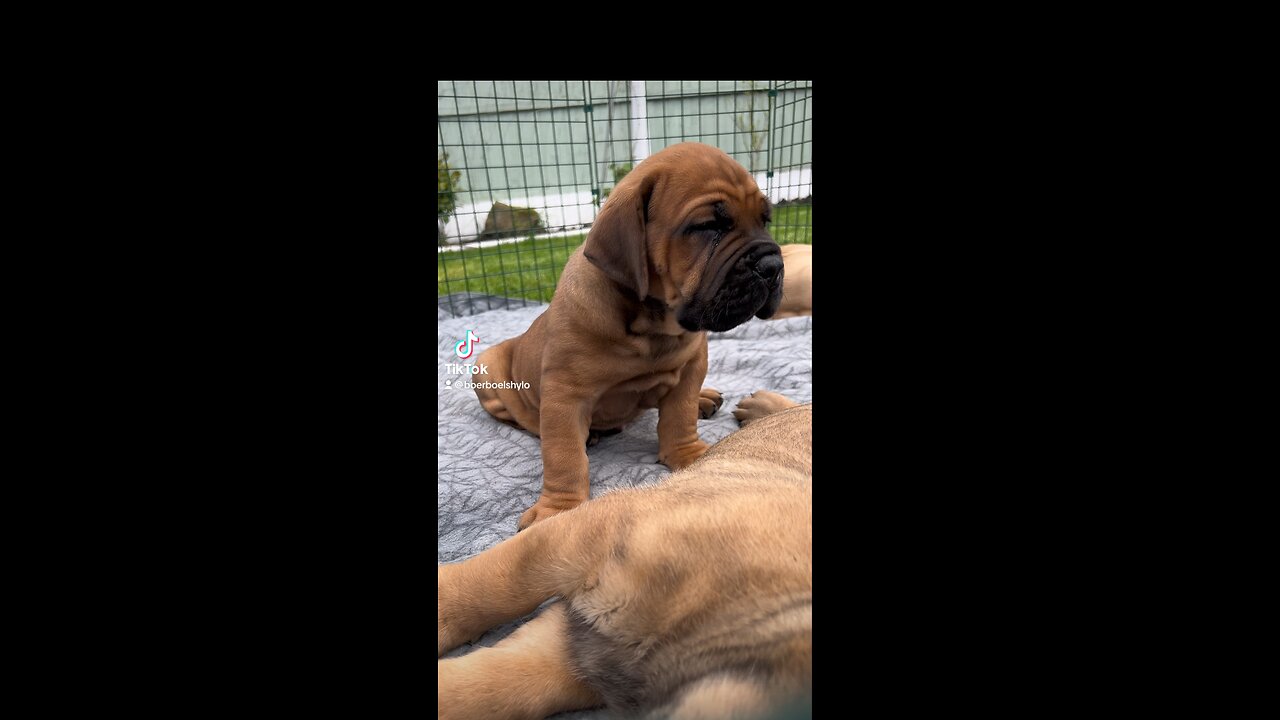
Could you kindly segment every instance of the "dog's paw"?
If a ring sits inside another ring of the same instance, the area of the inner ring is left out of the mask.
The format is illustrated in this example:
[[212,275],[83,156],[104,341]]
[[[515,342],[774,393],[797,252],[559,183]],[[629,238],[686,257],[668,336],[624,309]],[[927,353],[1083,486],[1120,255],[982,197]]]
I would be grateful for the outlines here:
[[690,465],[706,453],[709,447],[705,442],[699,440],[694,443],[676,448],[673,452],[660,454],[659,461],[664,464],[673,471],[680,470]]
[[752,422],[772,414],[797,405],[795,402],[777,393],[765,390],[760,390],[740,400],[733,414],[741,426],[745,427]]
[[723,403],[723,395],[717,390],[710,388],[703,388],[700,393],[698,402],[700,419],[707,419],[711,417],[719,410]]

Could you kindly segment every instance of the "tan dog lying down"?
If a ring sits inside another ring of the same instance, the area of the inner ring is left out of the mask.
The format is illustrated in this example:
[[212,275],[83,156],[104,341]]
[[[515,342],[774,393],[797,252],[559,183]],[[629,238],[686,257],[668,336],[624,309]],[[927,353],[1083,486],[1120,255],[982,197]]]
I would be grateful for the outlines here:
[[776,319],[812,315],[812,280],[811,276],[812,256],[812,246],[804,244],[789,244],[781,246],[781,253],[784,264],[784,276],[782,300],[777,310],[770,319]]
[[560,599],[496,646],[438,662],[438,718],[541,718],[561,711],[607,705],[615,711],[651,713],[651,717],[698,718],[750,716],[809,695],[812,687],[811,630],[812,555],[811,478],[811,404],[798,405],[775,393],[762,391],[742,400],[735,414],[745,427],[713,446],[701,459],[654,486],[612,492],[545,520],[465,562],[438,566],[438,655],[496,625],[525,615],[552,597]]

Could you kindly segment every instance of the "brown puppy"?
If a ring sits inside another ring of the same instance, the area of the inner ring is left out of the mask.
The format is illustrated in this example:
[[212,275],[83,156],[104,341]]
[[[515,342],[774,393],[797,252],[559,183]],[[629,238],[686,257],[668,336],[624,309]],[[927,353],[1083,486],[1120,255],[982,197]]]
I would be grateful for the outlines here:
[[649,712],[661,718],[724,717],[765,712],[812,691],[812,498],[811,405],[798,405],[779,395],[762,391],[742,401],[735,413],[746,427],[713,446],[699,461],[652,487],[614,491],[536,525],[464,562],[438,566],[438,656],[499,623],[526,615],[552,596],[561,599],[494,647],[438,662],[438,718],[541,718],[560,711],[607,705],[619,712]]
[[682,143],[662,150],[638,165],[615,188],[599,214],[583,246],[570,256],[549,307],[522,335],[505,341],[480,354],[475,363],[488,369],[477,381],[529,383],[528,389],[476,389],[485,411],[540,437],[544,471],[542,496],[519,520],[520,529],[581,504],[589,498],[588,460],[585,449],[590,434],[615,432],[646,409],[658,408],[659,461],[676,470],[697,460],[708,448],[697,434],[697,417],[709,417],[723,402],[719,392],[701,389],[707,366],[706,330],[725,331],[755,316],[767,319],[776,309],[782,293],[783,269],[779,248],[767,231],[771,207],[748,172],[720,149],[697,143]]
[[784,261],[785,277],[781,302],[772,319],[812,315],[812,280],[811,276],[812,254],[812,246],[805,244],[789,244],[781,247],[781,255]]

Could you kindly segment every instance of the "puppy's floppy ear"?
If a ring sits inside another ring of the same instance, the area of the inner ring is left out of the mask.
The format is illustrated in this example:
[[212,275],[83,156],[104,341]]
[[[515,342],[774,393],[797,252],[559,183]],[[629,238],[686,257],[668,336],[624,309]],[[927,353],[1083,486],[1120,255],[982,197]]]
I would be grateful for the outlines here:
[[584,256],[610,278],[635,292],[642,302],[649,293],[649,267],[646,230],[647,207],[653,184],[646,178],[636,178],[634,182],[627,182],[627,177],[612,192],[594,222],[584,245]]

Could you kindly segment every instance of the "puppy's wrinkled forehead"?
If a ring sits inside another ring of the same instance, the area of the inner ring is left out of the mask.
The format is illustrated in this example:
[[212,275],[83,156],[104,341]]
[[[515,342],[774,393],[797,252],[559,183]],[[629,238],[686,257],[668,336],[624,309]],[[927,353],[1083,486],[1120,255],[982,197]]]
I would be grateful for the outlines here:
[[744,167],[722,151],[710,146],[693,143],[672,146],[651,157],[641,167],[653,177],[654,185],[649,200],[650,208],[661,207],[673,211],[673,220],[699,206],[721,201],[736,211],[748,209],[762,200],[762,196],[754,180]]

